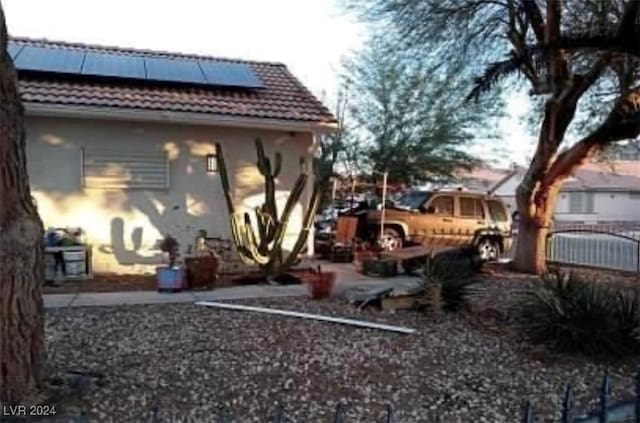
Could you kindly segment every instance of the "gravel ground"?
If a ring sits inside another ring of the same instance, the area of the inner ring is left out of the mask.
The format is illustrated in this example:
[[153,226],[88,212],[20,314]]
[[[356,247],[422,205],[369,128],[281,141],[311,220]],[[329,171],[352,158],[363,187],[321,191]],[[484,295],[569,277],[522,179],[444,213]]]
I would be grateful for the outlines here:
[[[523,342],[504,320],[514,291],[532,280],[485,275],[486,296],[475,302],[471,313],[447,315],[437,322],[417,312],[388,313],[370,309],[357,311],[338,300],[313,302],[305,299],[246,300],[240,303],[344,316],[412,327],[420,332],[414,336],[297,319],[199,307],[191,304],[80,308],[47,310],[46,331],[51,390],[62,392],[70,388],[53,386],[69,379],[84,396],[73,395],[60,400],[58,410],[71,414],[86,408],[91,422],[150,422],[152,405],[157,401],[160,421],[214,421],[219,404],[225,404],[236,422],[272,422],[276,403],[284,402],[291,422],[330,422],[337,402],[346,404],[346,422],[382,422],[384,404],[394,404],[397,422],[430,422],[437,413],[443,422],[518,422],[521,404],[525,398],[533,401],[542,421],[554,421],[565,382],[573,385],[578,409],[587,411],[594,403],[605,367],[611,372],[614,398],[629,397],[633,391],[632,375],[640,357],[617,363],[595,363],[585,358],[552,354]],[[94,372],[96,377],[71,377],[68,371]]]

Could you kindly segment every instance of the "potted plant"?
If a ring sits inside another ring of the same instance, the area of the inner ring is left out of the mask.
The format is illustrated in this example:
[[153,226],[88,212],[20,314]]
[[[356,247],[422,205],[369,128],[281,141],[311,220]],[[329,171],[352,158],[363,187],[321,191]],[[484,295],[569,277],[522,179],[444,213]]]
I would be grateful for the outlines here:
[[160,243],[159,247],[168,257],[168,265],[164,266],[160,266],[156,268],[156,273],[158,286],[158,290],[162,292],[177,292],[185,288],[183,267],[177,265],[177,261],[179,253],[179,243],[175,238],[168,234]]
[[313,299],[321,299],[326,298],[330,296],[336,279],[336,274],[332,272],[322,272],[320,266],[318,266],[317,273],[310,278],[307,284],[310,297]]

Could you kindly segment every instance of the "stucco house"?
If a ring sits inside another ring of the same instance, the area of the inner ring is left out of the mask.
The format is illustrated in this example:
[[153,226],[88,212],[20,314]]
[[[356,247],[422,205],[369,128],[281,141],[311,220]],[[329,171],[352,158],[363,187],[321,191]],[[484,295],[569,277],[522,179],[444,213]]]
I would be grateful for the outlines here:
[[[93,250],[93,267],[96,272],[136,273],[150,271],[161,259],[156,242],[166,234],[174,235],[180,242],[183,253],[193,244],[200,228],[215,236],[230,237],[228,216],[215,163],[215,143],[220,143],[224,153],[237,206],[251,209],[263,201],[263,180],[256,167],[255,138],[261,138],[268,154],[283,153],[283,168],[278,181],[278,194],[283,201],[299,172],[299,157],[305,158],[310,167],[319,134],[336,129],[336,119],[282,64],[213,58],[200,56],[15,38],[10,43],[9,49],[18,70],[19,86],[26,113],[27,159],[31,188],[46,227],[82,227]],[[294,213],[285,246],[299,230],[302,216],[311,188],[307,188]]]
[[[605,162],[587,162],[580,168],[566,181],[561,189],[554,212],[554,220],[561,221],[592,223],[605,222],[640,222],[640,161],[630,160],[616,160]],[[527,169],[517,168],[509,174],[492,188],[491,192],[503,199],[514,213],[516,209],[515,192]]]

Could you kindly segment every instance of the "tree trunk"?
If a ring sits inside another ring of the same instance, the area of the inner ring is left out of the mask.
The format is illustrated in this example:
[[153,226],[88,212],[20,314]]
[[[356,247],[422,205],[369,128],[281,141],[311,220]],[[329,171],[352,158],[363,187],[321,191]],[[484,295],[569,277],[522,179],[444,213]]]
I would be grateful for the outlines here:
[[42,291],[43,274],[42,257],[42,244],[43,228],[30,192],[26,165],[23,120],[23,110],[18,93],[15,69],[7,50],[7,33],[2,9],[0,6],[0,162],[2,166],[0,173],[0,404],[29,404],[41,386],[44,357],[44,337]]
[[[514,269],[519,271],[538,275],[544,272],[546,268],[546,242],[559,189],[564,179],[556,180],[552,186],[545,186],[539,181],[533,182],[525,177],[516,192],[516,197],[520,219],[514,260],[513,265]],[[532,190],[531,185],[537,187]]]
[[521,220],[517,238],[517,243],[513,266],[516,270],[527,273],[536,274],[541,274],[546,269],[546,241],[548,229],[539,227],[532,220],[526,223]]

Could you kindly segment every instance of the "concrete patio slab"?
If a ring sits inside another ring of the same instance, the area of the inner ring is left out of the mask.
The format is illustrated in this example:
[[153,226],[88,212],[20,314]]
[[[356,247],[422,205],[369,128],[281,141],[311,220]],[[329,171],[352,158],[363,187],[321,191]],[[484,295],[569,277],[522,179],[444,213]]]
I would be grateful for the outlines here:
[[78,294],[49,294],[44,296],[44,304],[45,308],[58,307],[64,307],[72,305],[73,302]]
[[[267,285],[246,285],[220,288],[209,291],[188,291],[177,293],[161,293],[154,291],[137,291],[98,293],[52,294],[44,295],[44,308],[95,306],[109,306],[143,304],[174,303],[182,303],[200,301],[229,300],[259,298],[296,297],[307,295],[307,287],[303,285],[272,286]],[[347,288],[364,287],[370,288],[385,287],[405,288],[414,286],[420,279],[416,277],[400,276],[384,279],[367,276],[356,272],[353,264],[322,263],[323,271],[336,272],[336,282],[333,292],[334,296],[341,296]]]
[[161,293],[154,291],[133,291],[129,292],[90,293],[82,293],[78,295],[72,306],[76,307],[87,306],[107,306],[120,305],[143,304],[172,303],[192,302],[196,300],[192,292],[187,291],[178,293]]

